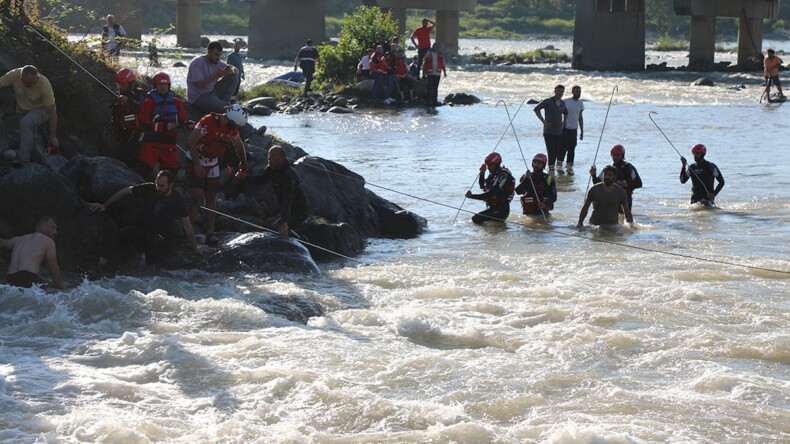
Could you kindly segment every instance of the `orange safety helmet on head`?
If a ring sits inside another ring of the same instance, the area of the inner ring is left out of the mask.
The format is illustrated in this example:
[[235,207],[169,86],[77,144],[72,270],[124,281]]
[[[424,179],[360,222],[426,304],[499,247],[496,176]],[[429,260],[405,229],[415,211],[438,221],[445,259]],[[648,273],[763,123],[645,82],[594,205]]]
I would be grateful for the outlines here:
[[116,74],[114,78],[116,83],[132,83],[135,79],[135,74],[131,69],[127,68],[121,68]]
[[502,158],[500,154],[495,152],[493,152],[486,156],[485,161],[484,161],[487,166],[498,166],[502,163]]
[[537,160],[538,161],[542,162],[544,165],[545,166],[547,164],[548,160],[546,154],[541,153],[537,153],[533,158],[533,162]]
[[693,146],[691,150],[692,154],[696,155],[698,154],[705,155],[707,150],[706,151],[706,147],[702,144],[697,144]]
[[152,85],[156,86],[156,85],[164,83],[168,85],[171,85],[171,81],[170,77],[167,73],[163,72],[158,72],[153,76],[152,81]]
[[612,146],[610,153],[611,155],[618,154],[625,155],[625,151],[624,147],[620,144],[619,144]]

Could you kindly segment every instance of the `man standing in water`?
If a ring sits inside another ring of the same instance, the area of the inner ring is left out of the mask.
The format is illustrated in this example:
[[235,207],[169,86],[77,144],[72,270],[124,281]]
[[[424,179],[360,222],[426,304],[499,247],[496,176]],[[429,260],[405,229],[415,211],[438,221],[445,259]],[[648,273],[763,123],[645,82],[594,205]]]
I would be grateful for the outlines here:
[[43,216],[37,223],[35,232],[5,240],[0,240],[0,248],[12,250],[11,261],[6,278],[9,284],[19,287],[28,288],[37,283],[44,283],[39,274],[41,264],[46,260],[55,286],[61,289],[66,287],[62,280],[56,254],[56,247],[53,238],[57,233],[57,224],[51,216]]
[[556,185],[553,177],[547,174],[543,171],[547,162],[547,156],[542,153],[537,153],[533,158],[532,162],[533,172],[528,171],[521,177],[519,185],[515,189],[517,194],[522,195],[521,200],[523,214],[533,216],[539,215],[548,216],[549,211],[554,209],[554,203],[557,199]]
[[633,219],[627,199],[626,192],[614,182],[616,173],[616,168],[610,165],[603,168],[603,181],[591,187],[588,192],[583,206],[580,212],[577,228],[582,228],[588,213],[589,206],[593,204],[593,211],[589,222],[594,225],[613,225],[618,224],[618,214],[621,207],[627,222],[632,223]]
[[573,165],[575,157],[575,149],[577,145],[577,131],[578,133],[578,140],[583,140],[584,131],[583,128],[583,118],[582,114],[584,110],[583,102],[580,100],[581,90],[580,86],[572,86],[572,98],[564,101],[566,109],[563,116],[563,132],[556,164],[556,171],[561,174],[563,173],[563,163],[567,152],[567,159],[566,170],[568,175],[574,175]]
[[[543,100],[534,109],[535,114],[543,124],[543,135],[547,152],[548,162],[548,171],[551,176],[555,176],[555,164],[560,147],[563,131],[563,115],[567,113],[564,101],[562,99],[565,89],[563,85],[557,85],[554,90],[554,96]],[[543,109],[545,116],[540,114]]]
[[764,73],[766,88],[765,92],[770,102],[770,93],[771,95],[770,87],[772,82],[775,85],[779,94],[780,99],[786,98],[783,93],[779,76],[779,72],[782,64],[782,60],[776,56],[773,49],[766,49],[767,56],[764,60]]
[[[681,156],[682,168],[680,174],[680,182],[684,185],[690,178],[692,181],[692,190],[691,203],[693,204],[698,202],[706,206],[715,206],[714,200],[725,184],[722,174],[716,165],[704,159],[707,150],[703,144],[697,144],[693,146],[691,151],[694,156],[695,163],[687,166],[687,162],[686,158]],[[714,191],[709,191],[713,189],[714,178],[718,183]]]
[[[484,192],[480,194],[473,194],[471,190],[466,192],[466,197],[470,199],[483,200],[486,202],[486,210],[476,214],[472,218],[473,223],[481,225],[487,221],[505,222],[510,213],[510,202],[513,196],[515,187],[515,181],[512,175],[508,169],[501,165],[502,159],[498,153],[492,152],[485,159],[484,163],[481,165],[479,175],[479,186]],[[489,177],[485,177],[486,169],[489,173]]]

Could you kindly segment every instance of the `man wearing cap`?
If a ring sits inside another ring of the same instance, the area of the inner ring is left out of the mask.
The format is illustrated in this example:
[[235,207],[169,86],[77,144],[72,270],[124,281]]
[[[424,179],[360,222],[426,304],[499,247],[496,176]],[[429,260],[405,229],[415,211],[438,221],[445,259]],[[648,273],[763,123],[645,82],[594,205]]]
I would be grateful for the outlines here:
[[313,76],[317,68],[320,68],[320,54],[310,38],[306,40],[306,45],[299,50],[295,59],[294,70],[295,72],[299,66],[305,76],[305,88],[304,93],[305,95],[312,90],[312,86]]
[[20,143],[18,153],[18,159],[22,162],[30,162],[34,149],[40,153],[41,149],[36,142],[36,136],[43,124],[49,122],[48,126],[49,132],[48,145],[56,148],[60,146],[56,135],[57,131],[57,111],[53,89],[48,79],[39,73],[38,69],[31,64],[23,67],[14,69],[8,72],[0,78],[0,88],[11,86],[16,97],[16,113],[21,115],[20,124]]
[[221,43],[217,41],[213,41],[208,44],[206,54],[194,58],[189,64],[187,79],[187,102],[203,113],[221,113],[229,103],[240,82],[240,75],[237,69],[221,60],[223,49]]

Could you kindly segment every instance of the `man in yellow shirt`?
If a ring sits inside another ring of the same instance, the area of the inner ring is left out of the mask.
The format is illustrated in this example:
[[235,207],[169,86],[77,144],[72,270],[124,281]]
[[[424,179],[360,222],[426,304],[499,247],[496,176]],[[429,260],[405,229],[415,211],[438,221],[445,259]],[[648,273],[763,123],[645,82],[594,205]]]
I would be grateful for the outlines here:
[[53,89],[48,79],[39,73],[35,66],[29,65],[14,69],[8,72],[0,78],[0,88],[11,86],[16,97],[16,112],[22,115],[20,122],[20,144],[18,152],[18,159],[23,162],[29,162],[34,149],[42,150],[36,144],[36,133],[43,124],[48,121],[49,133],[48,144],[56,148],[60,145],[56,136],[57,126],[57,113]]

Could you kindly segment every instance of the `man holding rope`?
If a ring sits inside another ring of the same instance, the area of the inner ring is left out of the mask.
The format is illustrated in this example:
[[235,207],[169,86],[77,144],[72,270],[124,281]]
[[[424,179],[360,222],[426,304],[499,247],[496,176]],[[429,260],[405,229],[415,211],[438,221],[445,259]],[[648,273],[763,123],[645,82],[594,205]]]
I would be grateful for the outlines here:
[[309,216],[309,204],[296,172],[288,161],[285,150],[279,145],[273,145],[268,152],[268,165],[260,176],[248,176],[247,180],[254,184],[264,184],[270,181],[280,208],[279,218],[274,222],[274,227],[280,235],[287,236],[291,233],[290,228],[304,221]]
[[[221,114],[213,113],[205,115],[195,127],[188,140],[188,149],[185,168],[187,181],[189,185],[192,202],[190,213],[191,222],[195,223],[199,207],[205,202],[205,206],[211,210],[216,209],[216,197],[221,185],[219,159],[224,153],[228,145],[232,145],[240,162],[238,167],[237,178],[241,179],[245,178],[248,167],[245,149],[237,128],[247,125],[247,112],[240,104],[236,103],[229,107],[227,111]],[[205,230],[207,245],[214,246],[220,243],[214,233],[214,227],[216,216],[214,212],[210,211],[205,214],[206,225]]]
[[[703,144],[696,144],[691,150],[695,160],[694,164],[688,166],[686,158],[681,156],[682,168],[680,174],[680,182],[684,184],[690,179],[692,180],[692,190],[691,203],[693,204],[698,202],[706,206],[711,206],[715,205],[714,199],[724,186],[725,182],[721,173],[716,165],[704,159],[707,151]],[[718,183],[716,187],[712,192],[714,180]]]

